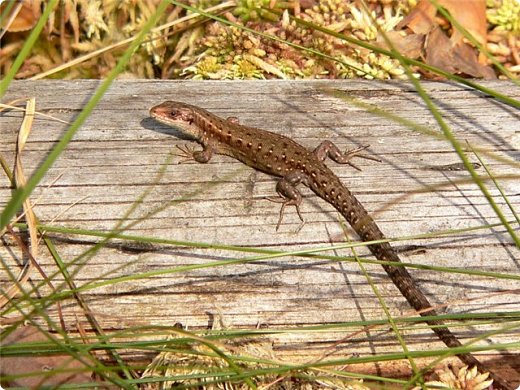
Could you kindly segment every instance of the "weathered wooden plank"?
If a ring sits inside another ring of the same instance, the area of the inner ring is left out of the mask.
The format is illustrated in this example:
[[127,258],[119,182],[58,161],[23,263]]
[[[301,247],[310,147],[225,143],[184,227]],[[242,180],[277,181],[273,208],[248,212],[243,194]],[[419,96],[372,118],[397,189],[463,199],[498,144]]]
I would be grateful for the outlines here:
[[[437,129],[430,113],[408,84],[357,81],[339,82],[209,82],[121,81],[114,84],[32,196],[40,221],[57,226],[110,231],[146,190],[150,192],[127,221],[134,223],[125,233],[161,238],[298,251],[345,241],[337,212],[304,188],[305,202],[301,209],[307,224],[298,232],[299,221],[295,213],[287,213],[279,232],[275,232],[279,206],[263,199],[274,194],[274,179],[220,155],[206,165],[169,163],[160,179],[156,177],[174,146],[188,142],[174,136],[175,132],[148,119],[148,109],[162,100],[180,100],[204,107],[222,116],[238,116],[242,123],[286,134],[312,149],[326,138],[347,149],[370,143],[370,149],[383,163],[360,160],[363,171],[328,163],[361,200],[388,236],[397,237],[477,226],[499,221],[493,211],[465,171],[434,171],[430,167],[459,162],[448,142],[416,132],[324,93],[324,88],[336,88],[361,101]],[[138,324],[174,325],[177,321],[196,329],[208,326],[209,313],[221,315],[230,326],[252,328],[261,323],[273,328],[385,318],[374,293],[356,264],[295,257],[286,257],[237,265],[205,268],[114,284],[87,291],[83,295],[106,330]],[[459,139],[511,161],[519,160],[519,112],[464,87],[443,83],[424,83]],[[421,240],[411,239],[396,244],[404,261],[419,264],[519,274],[519,251],[502,227]],[[221,250],[195,249],[155,244],[146,246],[119,242],[100,249],[75,275],[76,284],[138,273],[252,255]],[[518,281],[420,270],[410,270],[433,303],[450,303],[448,313],[520,310],[518,294],[493,295],[494,291],[516,289]],[[99,83],[95,81],[14,82],[3,101],[36,95],[38,111],[69,121],[73,120]],[[316,333],[293,333],[271,336],[279,357],[297,359],[316,357],[352,331],[348,329]],[[34,171],[66,129],[66,125],[37,116],[23,158],[26,175]],[[364,333],[349,341],[349,353],[369,354],[401,351],[393,335],[383,328],[371,332],[369,344]],[[378,265],[366,266],[394,316],[414,314]],[[0,152],[12,165],[21,114],[13,111],[2,113]],[[500,182],[516,208],[520,203],[518,165],[483,156],[494,174],[517,176]],[[97,238],[54,234],[61,256],[68,262],[92,246]],[[408,346],[415,350],[442,347],[428,329],[406,330]],[[14,246],[0,248],[1,257],[15,272],[21,255]],[[493,88],[519,99],[520,89],[511,83],[486,83]],[[495,326],[454,329],[466,341]],[[0,207],[6,203],[11,193],[5,176],[0,181]],[[490,337],[487,342],[510,343],[515,337],[510,331]],[[49,275],[55,271],[52,259],[44,252],[38,260]],[[64,312],[67,325],[73,324],[80,309],[71,304]],[[492,186],[491,191],[509,219],[513,218]],[[349,249],[338,249],[336,255],[352,256]],[[161,211],[141,221],[149,211],[163,207]],[[520,351],[510,351],[518,361]],[[489,358],[498,358],[498,354],[487,353]],[[34,273],[32,281],[42,280]],[[8,283],[5,272],[1,283]],[[356,249],[361,256],[368,251]]]

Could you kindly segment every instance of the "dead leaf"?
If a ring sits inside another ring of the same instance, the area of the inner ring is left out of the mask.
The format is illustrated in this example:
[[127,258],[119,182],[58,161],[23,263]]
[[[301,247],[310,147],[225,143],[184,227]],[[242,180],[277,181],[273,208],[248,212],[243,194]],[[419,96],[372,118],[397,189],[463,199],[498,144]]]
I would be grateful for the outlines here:
[[[486,43],[487,39],[486,0],[467,0],[463,1],[459,0],[439,0],[439,4],[446,8],[454,19],[465,29],[474,36],[477,41],[482,44]],[[454,27],[451,39],[454,44],[462,42],[463,34],[458,29]]]
[[437,12],[435,5],[431,4],[429,0],[420,0],[419,2],[405,18],[396,26],[396,30],[399,30],[405,27],[407,27],[412,31],[417,34],[427,34],[433,27],[435,23],[434,18]]
[[496,78],[494,71],[488,66],[481,65],[478,61],[476,49],[463,42],[455,44],[449,39],[440,27],[436,27],[428,36],[426,42],[426,55],[425,62],[430,65],[440,68],[452,74],[462,74],[479,78],[492,79]]
[[468,75],[473,77],[487,79],[487,80],[496,79],[496,75],[492,68],[488,66],[480,64],[478,58],[477,50],[473,47],[463,42],[459,42],[453,47],[452,54],[455,63],[458,69],[459,73]]
[[[396,31],[390,31],[385,33],[387,37],[391,42],[394,48],[406,57],[415,59],[421,56],[425,38],[425,34],[416,34],[402,35],[402,32]],[[382,35],[378,35],[376,42],[376,45],[380,47],[389,49],[388,45]]]
[[[442,69],[453,74],[461,74],[473,77],[489,79],[495,79],[496,75],[491,67],[485,65],[484,57],[479,58],[476,49],[464,41],[464,36],[456,26],[452,26],[450,38],[439,26],[439,21],[442,25],[442,20],[436,19],[438,12],[432,0],[420,0],[410,14],[398,24],[397,28],[407,27],[415,33],[409,36],[425,34],[426,38],[424,47],[426,63]],[[446,9],[454,19],[478,41],[484,46],[487,40],[487,34],[486,5],[485,0],[437,0],[436,3]],[[418,49],[414,48],[410,53],[414,53]]]
[[[10,32],[19,32],[29,30],[35,25],[40,15],[40,6],[41,0],[23,0],[22,2],[10,7],[10,14],[1,19],[1,27]],[[0,13],[3,17],[9,2],[5,1],[0,4]]]
[[[485,44],[487,35],[486,5],[485,0],[437,0],[438,4],[446,9],[457,22],[474,36],[481,44]],[[429,0],[420,0],[414,9],[397,25],[396,29],[401,29],[406,26],[416,34],[428,34],[437,24],[434,17],[437,15],[437,10],[434,4]],[[462,41],[463,35],[454,27],[451,38],[454,44]]]

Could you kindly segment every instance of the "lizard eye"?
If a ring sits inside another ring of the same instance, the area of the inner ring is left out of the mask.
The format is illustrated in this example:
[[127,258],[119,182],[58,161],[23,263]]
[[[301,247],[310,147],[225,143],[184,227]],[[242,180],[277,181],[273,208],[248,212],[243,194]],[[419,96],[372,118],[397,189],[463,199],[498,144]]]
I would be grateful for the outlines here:
[[178,116],[178,110],[174,109],[170,111],[170,117],[174,118]]

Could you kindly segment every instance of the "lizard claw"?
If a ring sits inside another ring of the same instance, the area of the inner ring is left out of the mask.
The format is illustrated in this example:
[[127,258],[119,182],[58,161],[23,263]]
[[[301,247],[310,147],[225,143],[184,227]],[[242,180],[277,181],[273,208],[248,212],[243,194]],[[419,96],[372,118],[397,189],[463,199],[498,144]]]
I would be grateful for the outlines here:
[[195,159],[194,158],[194,148],[187,144],[181,146],[177,145],[176,144],[176,148],[181,152],[175,153],[172,154],[176,156],[181,158],[183,159],[179,161],[179,164],[185,163]]
[[347,164],[360,171],[361,171],[361,169],[348,160],[349,160],[355,157],[362,158],[378,162],[382,162],[381,160],[375,157],[368,155],[360,153],[370,147],[370,145],[365,145],[354,149],[345,151],[343,155],[343,156],[347,158]]
[[348,163],[347,161],[347,165],[348,165],[359,171],[362,171],[362,169],[358,167],[358,166],[353,163],[349,161]]

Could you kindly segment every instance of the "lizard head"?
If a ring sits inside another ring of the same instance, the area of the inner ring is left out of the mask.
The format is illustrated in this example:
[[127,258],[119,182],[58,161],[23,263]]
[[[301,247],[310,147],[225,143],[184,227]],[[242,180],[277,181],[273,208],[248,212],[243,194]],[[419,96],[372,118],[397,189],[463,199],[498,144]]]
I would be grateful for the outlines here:
[[174,127],[178,128],[189,135],[196,137],[199,137],[199,127],[193,123],[195,116],[193,107],[185,103],[170,101],[166,101],[156,106],[155,106],[150,109],[150,116],[160,122]]

